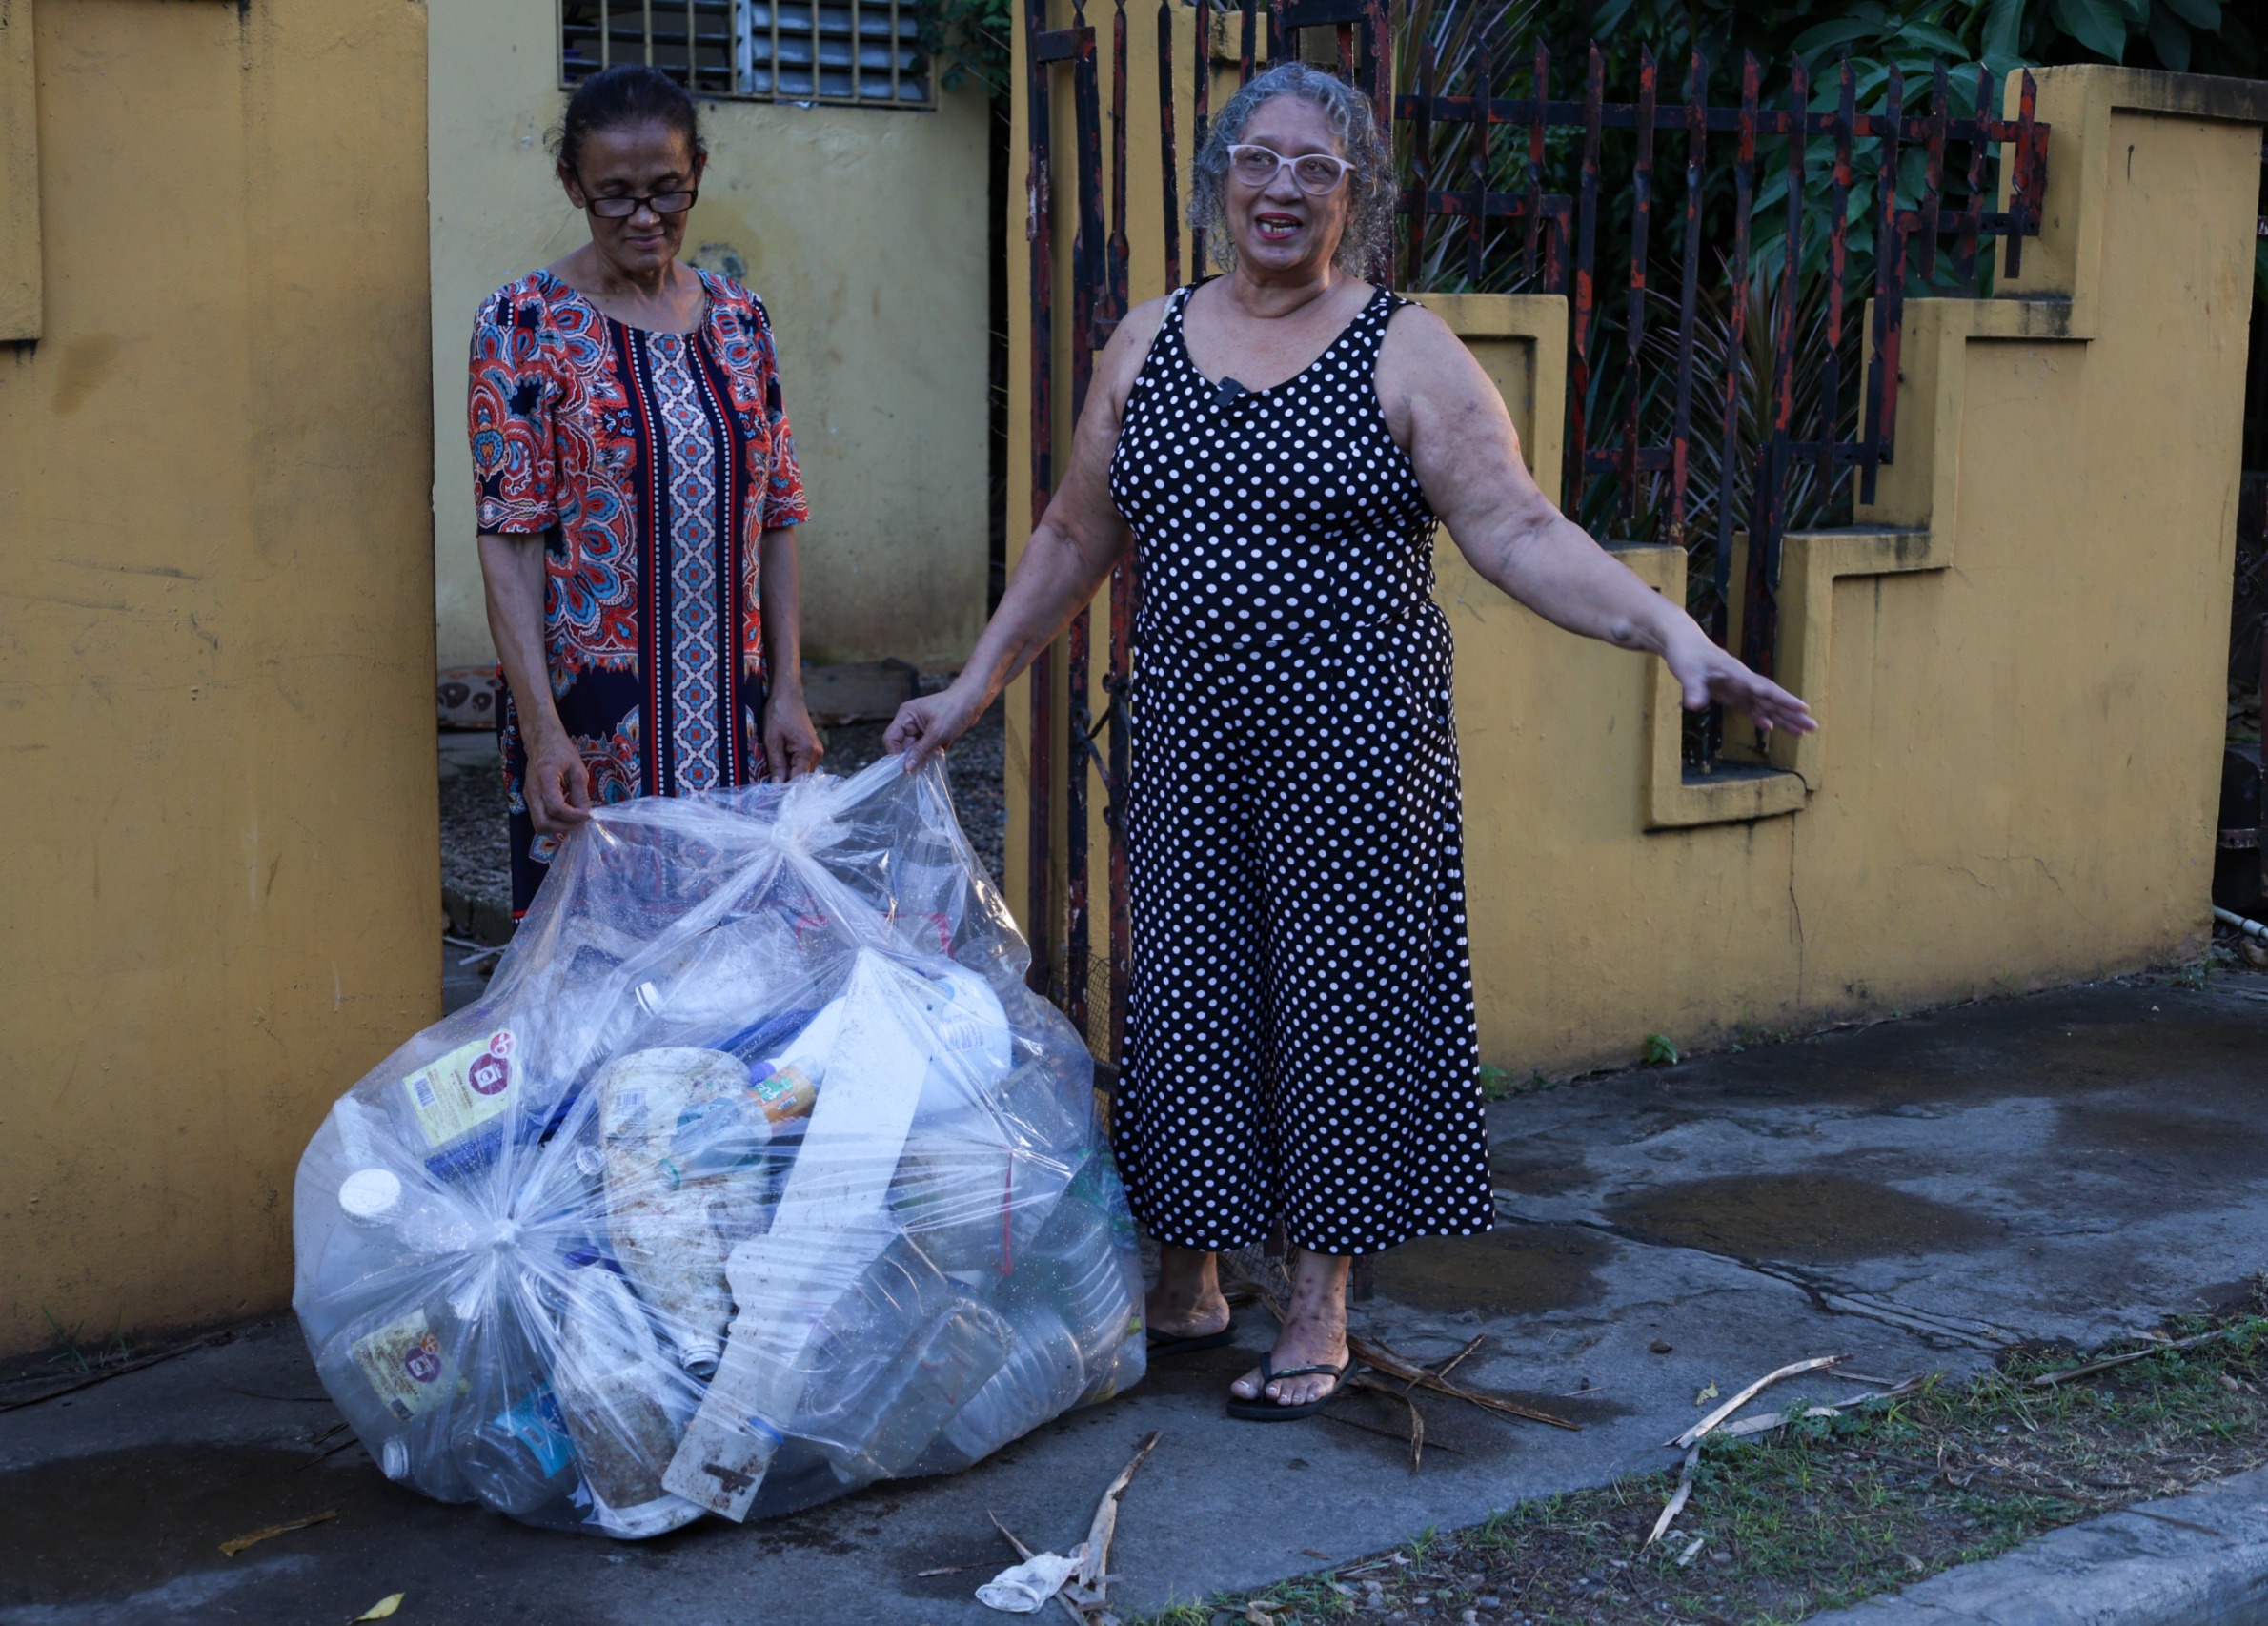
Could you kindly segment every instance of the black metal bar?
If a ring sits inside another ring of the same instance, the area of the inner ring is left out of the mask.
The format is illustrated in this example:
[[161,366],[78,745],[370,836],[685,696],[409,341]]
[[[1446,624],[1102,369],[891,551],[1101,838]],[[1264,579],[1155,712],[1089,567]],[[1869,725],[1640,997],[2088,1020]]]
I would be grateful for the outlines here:
[[[1758,135],[1776,138],[1800,126],[1808,135],[1832,137],[1836,116],[1833,110],[1796,113],[1786,109],[1758,109]],[[2015,141],[2021,132],[2017,118],[1952,119],[1948,135],[1963,140],[1980,124],[1986,136],[1993,141]],[[1481,106],[1474,96],[1443,94],[1434,97],[1433,118],[1442,123],[1478,123]],[[1497,124],[1528,124],[1534,116],[1537,103],[1530,97],[1494,97],[1488,103],[1488,120]],[[1551,100],[1543,104],[1543,116],[1549,127],[1578,127],[1584,120],[1587,103],[1581,100]],[[1636,103],[1603,102],[1603,128],[1618,131],[1635,130],[1638,122]],[[1852,130],[1855,139],[1871,139],[1883,134],[1891,120],[1886,112],[1857,113]],[[1708,108],[1708,125],[1712,135],[1737,132],[1738,108],[1713,105]],[[1653,120],[1657,131],[1681,131],[1687,119],[1683,105],[1657,106]],[[1929,121],[1923,114],[1901,115],[1900,140],[1925,140]],[[1417,97],[1412,91],[1395,97],[1394,116],[1405,120],[1412,115]],[[2050,131],[2051,125],[2035,123],[2035,131]]]
[[[1786,481],[1791,466],[1794,328],[1800,304],[1800,258],[1807,133],[1800,119],[1788,124],[1786,234],[1773,351],[1771,436],[1760,451],[1744,588],[1743,658],[1752,668],[1769,677],[1773,668],[1776,646],[1776,588],[1780,533],[1784,520]],[[1792,64],[1788,108],[1799,112],[1808,104],[1808,74],[1799,57]]]
[[[1842,395],[1841,358],[1848,263],[1848,213],[1853,175],[1853,126],[1855,121],[1854,75],[1847,54],[1839,64],[1835,132],[1830,185],[1830,233],[1827,298],[1827,341],[1821,360],[1822,443],[1831,444],[1837,438]],[[1822,457],[1817,465],[1821,480],[1832,501],[1833,471],[1830,460]],[[1886,173],[1894,197],[1894,169]]]
[[[1906,272],[1905,261],[1906,230],[1911,216],[1895,207],[1896,152],[1894,137],[1886,139],[1889,172],[1887,213],[1880,235],[1874,301],[1878,315],[1874,367],[1878,379],[1873,421],[1861,427],[1860,497],[1868,503],[1875,499],[1879,465],[1893,456]],[[1889,81],[1889,95],[1893,111],[1903,97],[1902,75],[1893,65]]]
[[[1077,229],[1073,246],[1072,423],[1082,418],[1092,381],[1097,320],[1108,299],[1109,275],[1101,174],[1103,152],[1101,96],[1094,32],[1084,26],[1083,5],[1074,1],[1082,39],[1073,65],[1075,140],[1079,172]],[[1088,1035],[1091,946],[1089,864],[1089,775],[1083,743],[1090,734],[1091,612],[1082,605],[1066,631],[1066,723],[1071,747],[1066,754],[1064,783],[1065,921],[1063,1010],[1084,1038]]]
[[[1213,52],[1212,30],[1215,14],[1209,0],[1201,0],[1198,10],[1193,64],[1192,94],[1193,112],[1191,156],[1193,165],[1203,152],[1209,133]],[[1199,226],[1191,225],[1191,278],[1204,278],[1208,269],[1208,248],[1205,232]]]
[[[1471,189],[1460,188],[1435,191],[1428,194],[1424,213],[1429,217],[1463,219],[1471,213]],[[1526,193],[1488,192],[1484,195],[1488,217],[1525,220],[1530,200]],[[1546,193],[1542,200],[1542,216],[1554,233],[1567,230],[1574,206],[1573,200],[1563,195]],[[1404,191],[1399,206],[1405,213],[1418,213],[1418,200],[1415,191]],[[1548,235],[1546,254],[1551,254],[1550,239]],[[1553,288],[1550,292],[1565,292],[1564,288]]]
[[[1180,287],[1182,259],[1181,247],[1182,221],[1178,184],[1178,164],[1173,73],[1173,30],[1174,0],[1159,0],[1157,18],[1157,71],[1160,106],[1161,174],[1163,212],[1163,247],[1167,290]],[[1202,56],[1205,11],[1200,10],[1197,20]]]
[[1533,99],[1537,111],[1529,121],[1527,170],[1529,183],[1526,236],[1524,250],[1524,272],[1532,284],[1538,274],[1539,244],[1547,229],[1542,209],[1542,186],[1546,149],[1546,129],[1541,111],[1549,96],[1549,47],[1539,41],[1535,52],[1533,70]]
[[1925,150],[1925,174],[1919,224],[1921,243],[1920,271],[1925,277],[1935,278],[1941,209],[1941,197],[1946,153],[1950,91],[1946,67],[1942,61],[1934,64],[1932,110]]
[[[1467,219],[1467,280],[1469,292],[1483,292],[1488,169],[1490,152],[1489,125],[1485,122],[1476,127],[1469,162],[1471,208]],[[1490,45],[1485,31],[1478,49],[1476,68],[1478,91],[1486,99],[1493,91],[1493,64]]]
[[1112,162],[1110,223],[1106,258],[1107,278],[1103,295],[1107,305],[1107,320],[1113,330],[1129,310],[1130,247],[1126,227],[1127,197],[1128,28],[1124,0],[1115,0],[1113,20],[1112,99],[1110,117],[1112,135]]
[[1650,48],[1642,48],[1639,70],[1639,117],[1632,174],[1633,186],[1632,221],[1625,324],[1623,455],[1618,490],[1622,537],[1635,540],[1639,507],[1638,455],[1641,450],[1642,348],[1645,326],[1653,168],[1653,118],[1657,90],[1657,65]]
[[1969,214],[1966,228],[1956,240],[1955,268],[1973,297],[1980,292],[1978,254],[1981,216],[1984,210],[1988,143],[1984,131],[1992,102],[1994,76],[1990,69],[1979,65],[1975,100],[1974,134],[1970,140],[1970,160],[1966,176]]
[[1258,20],[1257,0],[1241,0],[1242,31],[1240,68],[1240,85],[1249,83],[1255,72]]
[[[2020,274],[2022,239],[2028,229],[2035,229],[2037,212],[2035,189],[2044,178],[2044,173],[2035,173],[2035,143],[2036,83],[2027,70],[2021,77],[2014,168],[2016,180],[2011,195],[2009,213],[2013,218],[2012,228],[2005,236],[2004,271],[2011,279]],[[2003,165],[2010,161],[2004,146]]]
[[1367,0],[1272,0],[1272,8],[1278,26],[1287,34],[1310,28],[1346,26],[1365,23],[1368,13]]
[[[1027,28],[1027,236],[1029,248],[1031,319],[1030,385],[1030,493],[1032,528],[1040,527],[1052,495],[1052,295],[1054,275],[1049,165],[1052,128],[1046,57],[1040,51],[1046,0],[1024,0]],[[1054,935],[1054,902],[1051,884],[1053,685],[1053,645],[1039,650],[1028,669],[1030,718],[1028,755],[1025,928],[1032,955],[1026,984],[1044,998],[1050,993]]]
[[[1392,24],[1388,0],[1362,0],[1362,24],[1365,51],[1364,67],[1356,78],[1370,99],[1373,116],[1390,150],[1392,98],[1394,74]],[[1383,256],[1390,270],[1390,254]]]
[[1691,52],[1688,91],[1688,134],[1685,181],[1677,363],[1671,466],[1671,498],[1667,539],[1682,547],[1686,543],[1687,507],[1703,194],[1706,166],[1706,65],[1698,51]]
[[1415,287],[1423,281],[1428,221],[1432,212],[1423,201],[1430,195],[1432,173],[1432,130],[1430,112],[1436,70],[1435,45],[1429,36],[1421,40],[1418,71],[1421,100],[1412,121],[1412,175],[1420,203],[1408,210],[1406,229],[1407,284]]
[[[1719,489],[1714,573],[1715,597],[1710,634],[1720,646],[1726,646],[1730,633],[1730,578],[1737,479],[1740,463],[1740,382],[1750,300],[1752,215],[1753,207],[1757,106],[1760,92],[1761,65],[1752,53],[1744,53],[1741,104],[1734,173],[1734,247],[1731,268],[1732,278],[1718,478]],[[1711,752],[1713,757],[1722,715],[1712,712]]]
[[1595,298],[1593,263],[1604,96],[1604,57],[1595,43],[1590,49],[1584,108],[1584,139],[1578,194],[1571,324],[1570,392],[1567,420],[1568,489],[1565,506],[1571,509],[1580,502],[1585,483],[1583,455],[1587,441],[1590,393],[1591,321]]
[[[1792,463],[1826,461],[1844,468],[1855,467],[1864,460],[1865,447],[1857,441],[1801,439],[1791,437],[1786,447]],[[1592,447],[1585,453],[1585,467],[1594,472],[1618,472],[1624,469],[1627,450],[1619,441],[1607,447]],[[1668,472],[1674,467],[1674,447],[1666,443],[1642,447],[1636,456],[1637,467],[1643,472]]]

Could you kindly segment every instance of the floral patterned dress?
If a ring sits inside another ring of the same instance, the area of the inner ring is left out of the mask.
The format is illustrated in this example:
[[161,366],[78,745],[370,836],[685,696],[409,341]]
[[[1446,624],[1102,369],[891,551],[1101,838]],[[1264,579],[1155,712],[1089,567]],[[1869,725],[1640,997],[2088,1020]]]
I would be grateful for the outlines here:
[[[559,278],[539,270],[484,300],[475,323],[470,358],[469,424],[480,532],[543,535],[548,570],[543,626],[555,704],[589,770],[594,803],[697,791],[762,779],[763,645],[758,579],[760,534],[808,518],[766,315],[759,300],[734,280],[699,272],[709,304],[700,327],[684,335],[636,329],[607,316]],[[557,842],[535,834],[524,796],[527,758],[511,697],[497,720],[510,812],[515,916],[527,911]]]

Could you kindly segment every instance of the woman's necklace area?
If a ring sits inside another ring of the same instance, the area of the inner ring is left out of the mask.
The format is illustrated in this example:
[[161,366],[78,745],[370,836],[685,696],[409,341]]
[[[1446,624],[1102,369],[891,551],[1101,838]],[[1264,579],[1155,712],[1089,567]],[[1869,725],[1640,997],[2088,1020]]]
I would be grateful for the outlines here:
[[[1224,295],[1245,319],[1265,322],[1279,322],[1293,319],[1308,312],[1334,293],[1340,284],[1340,279],[1330,277],[1319,285],[1316,292],[1290,309],[1270,315],[1253,311],[1236,295],[1234,283],[1223,289]],[[1221,399],[1225,402],[1253,392],[1231,373],[1225,372],[1214,386]]]

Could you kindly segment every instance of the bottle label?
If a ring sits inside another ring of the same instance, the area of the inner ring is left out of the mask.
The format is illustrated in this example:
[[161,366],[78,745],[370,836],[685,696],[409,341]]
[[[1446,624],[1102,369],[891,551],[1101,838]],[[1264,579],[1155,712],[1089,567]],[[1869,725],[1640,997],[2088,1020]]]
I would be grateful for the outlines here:
[[390,1412],[400,1421],[407,1422],[433,1407],[448,1391],[448,1359],[436,1335],[429,1330],[423,1310],[419,1309],[356,1341],[352,1348],[354,1359]]
[[505,1110],[511,1102],[516,1078],[514,1033],[506,1028],[455,1049],[402,1080],[402,1087],[431,1146],[437,1148],[463,1137]]
[[496,1424],[516,1440],[535,1459],[546,1478],[556,1476],[573,1460],[573,1448],[566,1431],[566,1426],[553,1392],[546,1386],[496,1417]]
[[792,1064],[776,1067],[767,1063],[759,1063],[751,1071],[749,1087],[768,1119],[775,1124],[810,1115],[816,1101],[816,1084],[802,1066]]

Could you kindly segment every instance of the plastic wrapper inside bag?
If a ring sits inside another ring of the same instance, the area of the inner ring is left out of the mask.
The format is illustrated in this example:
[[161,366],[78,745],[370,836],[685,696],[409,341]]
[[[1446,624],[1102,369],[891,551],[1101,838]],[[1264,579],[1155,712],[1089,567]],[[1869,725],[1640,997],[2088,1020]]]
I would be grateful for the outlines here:
[[1096,1120],[1089,1056],[1068,1023],[1023,985],[1028,954],[954,821],[941,767],[909,776],[888,760],[858,775],[607,806],[568,842],[482,1000],[415,1037],[339,1100],[300,1162],[295,1197],[296,1310],[325,1385],[385,1474],[441,1500],[478,1500],[531,1523],[642,1538],[712,1512],[738,1520],[792,1512],[880,1478],[956,1471],[1074,1405],[1105,1398],[1143,1375],[1140,1279],[1132,1225]]

